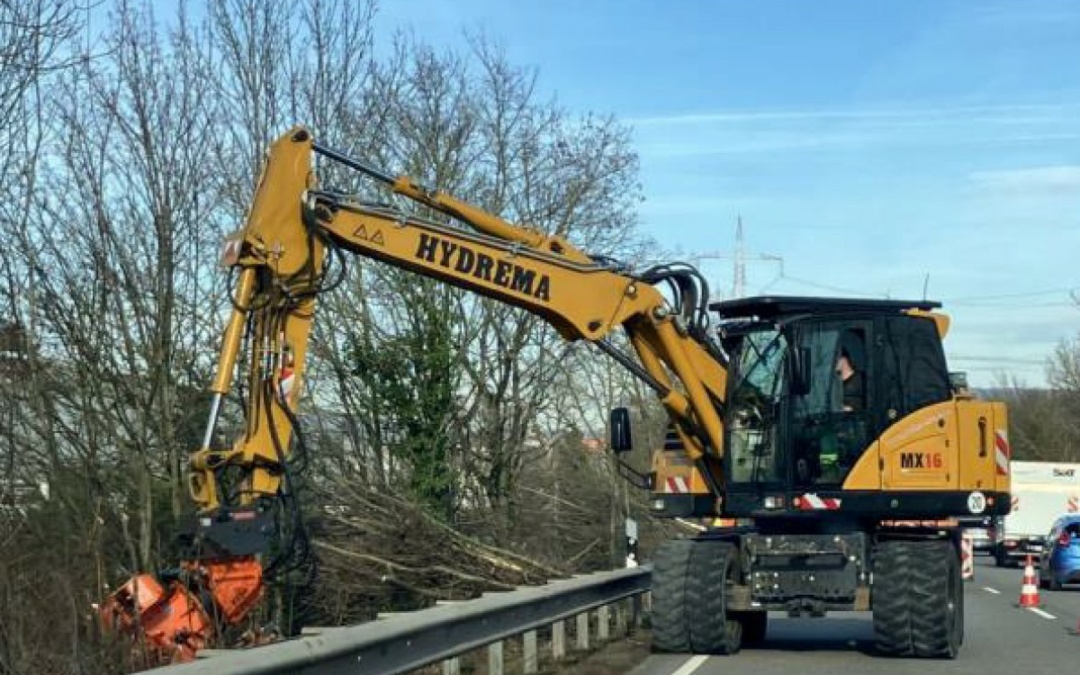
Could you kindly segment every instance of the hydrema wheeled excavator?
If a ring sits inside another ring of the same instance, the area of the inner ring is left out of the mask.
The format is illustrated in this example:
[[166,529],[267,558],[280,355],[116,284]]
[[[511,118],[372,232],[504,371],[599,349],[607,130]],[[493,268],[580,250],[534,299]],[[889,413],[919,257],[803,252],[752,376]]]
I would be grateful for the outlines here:
[[[723,453],[704,468],[717,473],[711,478],[687,460],[680,440],[671,437],[654,457],[654,513],[671,517],[724,517],[725,523],[692,540],[668,542],[656,556],[653,578],[653,646],[664,650],[727,653],[764,636],[769,609],[813,617],[840,610],[872,610],[878,650],[892,655],[953,658],[963,638],[963,594],[959,564],[959,519],[1005,512],[1009,510],[1009,451],[1005,405],[976,400],[949,375],[942,344],[949,322],[934,302],[783,297],[741,298],[711,305],[727,363],[728,381],[721,409],[724,422]],[[613,448],[627,449],[625,413],[614,414]],[[722,476],[723,488],[719,493],[709,486]],[[703,598],[703,588],[720,590]]]
[[[164,659],[189,659],[223,629],[244,622],[262,596],[266,580],[294,563],[306,550],[289,460],[303,445],[295,417],[303,381],[309,336],[320,293],[335,285],[334,264],[353,252],[537,313],[568,340],[587,340],[651,387],[670,418],[669,436],[642,482],[652,490],[655,515],[722,519],[728,525],[664,544],[654,555],[653,647],[667,652],[730,653],[764,634],[768,609],[815,615],[837,610],[873,610],[878,647],[888,654],[954,657],[964,634],[956,516],[993,516],[1008,511],[1008,451],[1005,408],[952,389],[941,342],[949,323],[933,303],[772,297],[736,300],[707,306],[708,286],[693,267],[672,263],[633,273],[602,256],[589,255],[561,237],[515,225],[406,177],[396,177],[317,143],[307,129],[295,128],[271,145],[246,225],[226,241],[225,260],[234,274],[233,309],[224,332],[203,445],[190,456],[190,491],[199,513],[186,532],[192,555],[167,576],[137,575],[101,606],[102,620],[120,631],[144,636]],[[313,168],[314,154],[365,174],[432,211],[438,219],[422,218],[320,187]],[[243,373],[246,427],[230,448],[212,446],[222,404],[238,369]],[[612,411],[612,448],[618,453],[630,449],[629,412]],[[611,338],[621,330],[630,349],[620,349]]]

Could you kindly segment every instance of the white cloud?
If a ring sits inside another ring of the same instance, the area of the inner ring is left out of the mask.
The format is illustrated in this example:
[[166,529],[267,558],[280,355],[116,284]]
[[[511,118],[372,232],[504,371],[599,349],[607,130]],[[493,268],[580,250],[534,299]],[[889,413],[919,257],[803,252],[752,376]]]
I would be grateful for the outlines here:
[[968,179],[978,187],[998,191],[1021,192],[1080,192],[1080,165],[1056,165],[1021,169],[973,172]]
[[652,116],[624,119],[627,123],[636,126],[692,126],[751,122],[844,120],[849,121],[884,121],[898,125],[919,124],[937,124],[957,121],[968,123],[974,120],[985,123],[1024,123],[1068,120],[1080,107],[1076,104],[1005,104],[1001,105],[929,107],[915,107],[905,106],[857,109],[789,109],[733,110]]
[[721,134],[703,135],[695,139],[670,141],[666,140],[656,141],[642,140],[637,144],[642,153],[650,158],[675,158],[721,156],[725,155],[769,153],[786,151],[836,148],[859,149],[877,141],[875,137],[869,134],[817,131],[806,131],[800,132],[779,130],[743,131]]
[[984,149],[1073,142],[1080,138],[1080,103],[926,107],[903,106],[871,108],[724,110],[709,112],[633,118],[625,120],[634,127],[637,145],[646,158],[673,158],[743,155],[766,155],[791,152],[818,153],[825,151],[849,153],[870,149],[941,151],[945,148]]

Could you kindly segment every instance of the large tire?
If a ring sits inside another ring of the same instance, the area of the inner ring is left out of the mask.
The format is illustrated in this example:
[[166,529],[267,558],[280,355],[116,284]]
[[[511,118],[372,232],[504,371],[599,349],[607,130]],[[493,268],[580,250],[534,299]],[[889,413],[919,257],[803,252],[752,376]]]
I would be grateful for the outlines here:
[[949,541],[882,541],[875,549],[873,600],[874,631],[877,649],[887,655],[932,658],[955,658],[963,638],[963,586],[957,549]]
[[737,548],[729,542],[702,540],[696,542],[691,558],[688,587],[691,650],[698,654],[730,655],[739,651],[742,640],[742,624],[727,612],[728,586],[738,582]]
[[[956,598],[957,616],[955,617],[957,622],[959,635],[958,640],[958,645],[964,644],[965,634],[966,617],[965,608],[965,594],[962,573],[962,568],[959,573],[961,575],[959,588],[957,589]],[[961,564],[958,561],[958,569]]]
[[963,637],[963,583],[958,552],[955,546],[947,541],[918,542],[917,562],[912,571],[912,636],[915,655],[920,657],[953,659],[957,656]]
[[881,653],[894,656],[907,655],[912,652],[911,639],[911,612],[908,594],[910,585],[908,577],[912,552],[907,541],[884,541],[875,546],[874,557],[872,599],[873,605],[873,620],[876,648]]
[[654,556],[652,578],[652,647],[655,652],[690,652],[690,637],[687,601],[694,598],[687,596],[687,583],[690,576],[690,561],[695,542],[691,540],[672,540],[664,543]]
[[995,561],[995,566],[999,568],[1006,567],[1008,564],[1008,556],[1004,552],[1003,548],[995,548],[993,552],[993,556]]

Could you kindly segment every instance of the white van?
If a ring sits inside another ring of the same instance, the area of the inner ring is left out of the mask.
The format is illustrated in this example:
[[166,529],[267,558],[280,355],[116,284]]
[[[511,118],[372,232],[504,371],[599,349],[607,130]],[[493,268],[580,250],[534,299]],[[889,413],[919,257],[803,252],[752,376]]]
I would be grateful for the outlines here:
[[1008,515],[994,523],[991,533],[991,551],[998,566],[1021,562],[1029,555],[1036,559],[1042,554],[1046,533],[1058,516],[1067,513],[1080,512],[1080,464],[1071,463],[1010,461],[1012,509]]

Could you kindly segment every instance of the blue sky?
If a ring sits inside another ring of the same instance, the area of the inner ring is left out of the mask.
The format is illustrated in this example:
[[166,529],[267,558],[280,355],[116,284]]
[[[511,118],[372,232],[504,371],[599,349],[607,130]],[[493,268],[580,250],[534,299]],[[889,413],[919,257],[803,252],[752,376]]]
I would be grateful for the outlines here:
[[[923,0],[887,2],[789,0],[756,2],[623,0],[520,2],[493,0],[387,0],[380,9],[379,30],[411,29],[421,41],[463,48],[465,31],[481,30],[504,47],[511,62],[538,69],[540,93],[554,95],[569,111],[610,113],[633,126],[646,198],[641,210],[641,226],[663,245],[686,256],[732,253],[736,216],[744,218],[748,292],[912,298],[942,299],[954,322],[946,346],[953,370],[967,370],[977,387],[1008,374],[1036,387],[1045,383],[1044,361],[1059,341],[1080,333],[1080,260],[1080,2],[1057,0],[998,2]],[[731,293],[731,259],[707,258],[700,264],[721,292]]]

